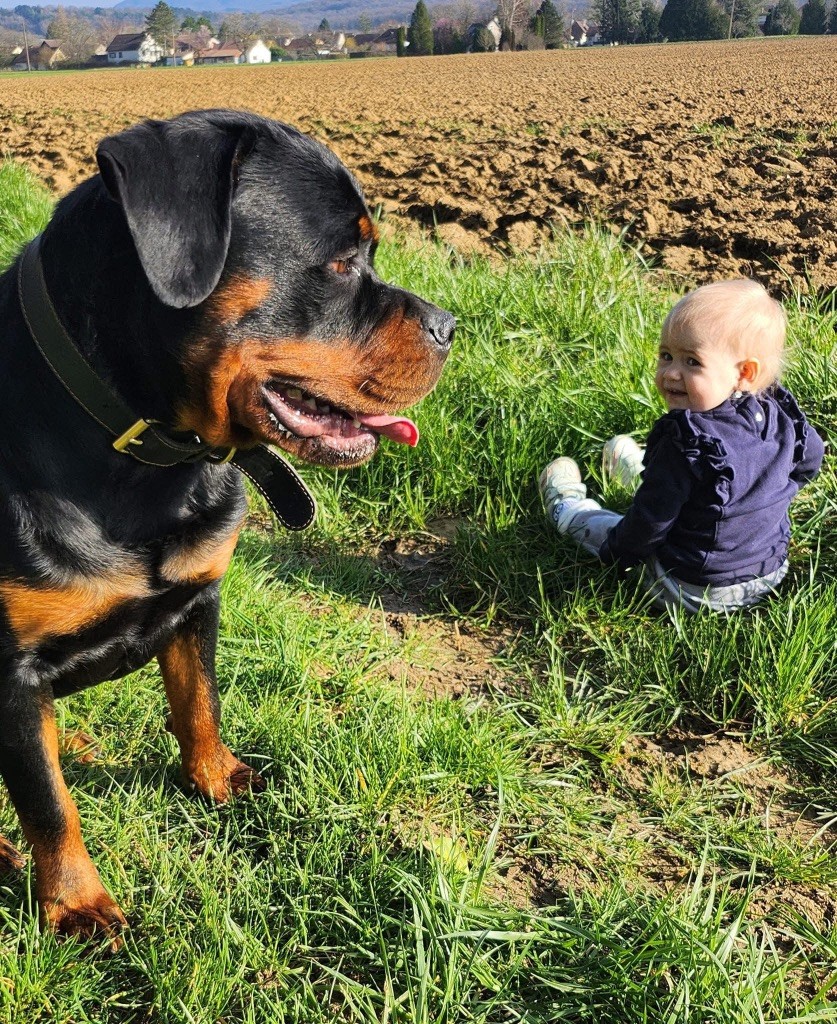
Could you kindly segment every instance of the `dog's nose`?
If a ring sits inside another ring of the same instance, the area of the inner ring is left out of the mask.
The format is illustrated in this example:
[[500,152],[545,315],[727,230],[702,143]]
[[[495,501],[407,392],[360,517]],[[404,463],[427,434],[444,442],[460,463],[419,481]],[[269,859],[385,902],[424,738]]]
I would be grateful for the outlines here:
[[446,352],[450,349],[453,339],[456,323],[455,319],[449,312],[439,309],[434,309],[431,313],[422,318],[422,326],[437,347]]

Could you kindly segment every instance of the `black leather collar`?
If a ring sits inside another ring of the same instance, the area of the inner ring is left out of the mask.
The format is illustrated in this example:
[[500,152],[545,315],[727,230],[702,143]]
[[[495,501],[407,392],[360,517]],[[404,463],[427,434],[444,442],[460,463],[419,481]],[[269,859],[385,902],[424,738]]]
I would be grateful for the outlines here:
[[316,511],[314,500],[294,469],[277,453],[263,445],[244,450],[212,448],[196,435],[171,432],[155,421],[139,418],[98,375],[71,340],[52,305],[44,278],[40,255],[39,235],[25,249],[19,262],[18,293],[23,316],[35,344],[47,363],[72,397],[114,438],[113,448],[151,466],[165,467],[204,460],[217,464],[230,462],[250,479],[267,501],[278,520],[289,530],[302,530],[311,524]]

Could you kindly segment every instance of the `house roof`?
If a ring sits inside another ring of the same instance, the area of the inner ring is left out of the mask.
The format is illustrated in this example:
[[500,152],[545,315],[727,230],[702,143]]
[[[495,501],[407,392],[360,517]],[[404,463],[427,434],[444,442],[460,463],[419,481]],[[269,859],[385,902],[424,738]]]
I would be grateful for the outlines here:
[[242,55],[243,51],[236,47],[230,46],[222,46],[199,51],[201,57],[209,56],[214,57],[233,57]]
[[396,45],[397,41],[398,31],[398,27],[390,27],[371,33],[361,33],[353,35],[356,45],[361,46],[375,44],[379,44]]
[[138,50],[148,33],[126,33],[116,35],[107,46],[107,52],[127,51]]
[[315,40],[310,36],[292,38],[283,48],[290,51],[296,51],[309,50],[316,51],[317,47]]

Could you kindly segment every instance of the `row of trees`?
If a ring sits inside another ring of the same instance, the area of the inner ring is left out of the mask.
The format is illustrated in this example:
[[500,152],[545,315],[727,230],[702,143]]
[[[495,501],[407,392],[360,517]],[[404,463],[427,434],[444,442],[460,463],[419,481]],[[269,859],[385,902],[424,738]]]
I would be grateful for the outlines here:
[[[747,37],[759,35],[759,17],[765,6],[758,0],[669,0],[661,11],[652,0],[593,0],[593,10],[605,41],[622,43],[649,42],[665,39],[674,41]],[[837,33],[837,0],[828,16],[824,0],[809,0],[799,11],[794,0],[778,0],[769,10],[762,30],[765,35]]]
[[[794,0],[777,0],[768,8],[765,22],[760,29],[759,20],[764,10],[763,0],[669,0],[663,8],[656,0],[592,0],[592,20],[596,23],[603,41],[621,44],[749,37],[763,33],[767,35],[837,33],[837,0],[828,12],[825,0],[809,0],[799,11]],[[521,0],[499,0],[496,17],[502,29],[501,48],[555,48],[566,44],[568,35],[564,16],[554,0],[543,0],[534,12]],[[434,21],[424,0],[418,0],[405,37],[410,46],[399,45],[399,54],[420,55],[496,49],[497,40],[486,28],[476,29],[468,39],[466,25],[455,26],[447,17]]]

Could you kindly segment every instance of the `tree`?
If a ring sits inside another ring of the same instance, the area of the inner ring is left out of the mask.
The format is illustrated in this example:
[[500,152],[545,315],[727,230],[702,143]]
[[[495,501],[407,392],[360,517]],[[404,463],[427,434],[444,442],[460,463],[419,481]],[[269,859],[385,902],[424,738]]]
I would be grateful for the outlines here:
[[371,32],[372,26],[372,21],[370,15],[366,12],[361,12],[358,16],[357,20],[359,29],[361,33],[367,33]]
[[145,23],[148,31],[154,39],[164,50],[173,51],[178,22],[173,9],[163,0],[158,0],[156,5],[145,19]]
[[560,46],[564,38],[564,23],[562,15],[551,0],[543,0],[530,24],[531,30],[542,39],[546,49],[554,49]]
[[801,9],[801,18],[799,28],[800,34],[811,35],[825,34],[827,20],[824,0],[809,0]]
[[321,21],[318,27],[318,32],[331,32],[329,21],[324,17]]
[[494,52],[496,49],[496,42],[494,37],[485,25],[481,25],[476,30],[473,35],[471,46],[472,52]]
[[726,38],[728,33],[728,17],[715,0],[668,0],[660,18],[659,33],[665,38],[676,41]]
[[237,13],[230,13],[220,25],[219,33],[222,43],[240,41],[244,39],[246,30],[245,27],[245,20],[243,14]]
[[800,16],[794,0],[781,0],[768,10],[763,30],[764,34],[773,36],[784,35],[795,35],[799,32]]
[[627,43],[635,41],[640,32],[641,18],[641,0],[594,0],[593,7],[602,37],[607,42]]
[[408,32],[409,48],[410,55],[433,55],[433,29],[427,7],[424,0],[418,0],[412,15]]
[[834,35],[837,35],[837,0],[835,1],[832,6],[828,22],[828,32]]
[[73,64],[80,64],[89,61],[96,46],[96,42],[94,28],[91,22],[81,17],[68,15],[64,9],[59,7],[54,18],[47,27],[47,38],[58,40],[61,52],[68,63]]
[[741,38],[759,35],[758,19],[761,12],[760,0],[723,0],[723,6],[727,19],[727,36],[734,38]]
[[397,57],[404,57],[406,50],[406,27],[402,25],[397,28],[396,39],[396,53]]
[[524,30],[528,22],[529,6],[529,0],[498,0],[497,4],[496,17],[501,29],[501,48],[509,48],[514,49],[514,42],[516,30]]
[[213,28],[208,16],[204,15],[195,16],[189,14],[181,23],[180,28],[182,31],[196,33],[200,31],[203,26],[207,29],[209,35],[213,35]]
[[651,43],[659,41],[660,37],[659,26],[662,11],[653,0],[642,0],[640,15],[639,32],[636,41],[642,43]]

